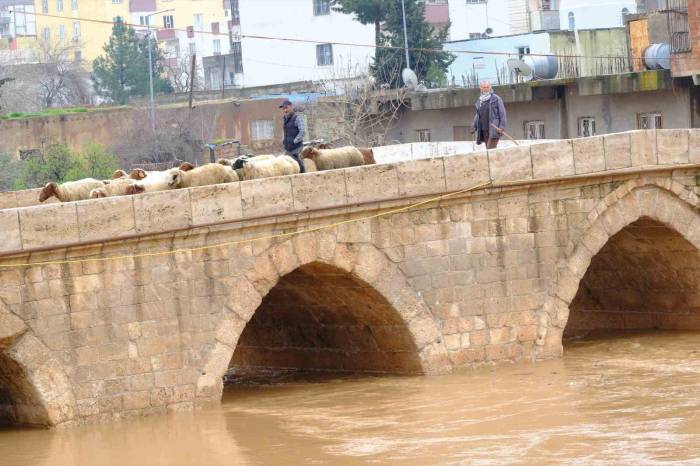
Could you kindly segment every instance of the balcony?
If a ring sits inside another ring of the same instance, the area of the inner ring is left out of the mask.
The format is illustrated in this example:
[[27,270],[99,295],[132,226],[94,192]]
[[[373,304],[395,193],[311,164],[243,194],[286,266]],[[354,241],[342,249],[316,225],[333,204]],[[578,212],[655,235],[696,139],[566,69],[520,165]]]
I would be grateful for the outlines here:
[[156,32],[156,36],[157,40],[168,40],[175,39],[176,37],[176,33],[175,29],[158,29]]
[[532,32],[545,31],[560,30],[560,21],[559,10],[538,10],[529,12],[530,18],[530,28]]

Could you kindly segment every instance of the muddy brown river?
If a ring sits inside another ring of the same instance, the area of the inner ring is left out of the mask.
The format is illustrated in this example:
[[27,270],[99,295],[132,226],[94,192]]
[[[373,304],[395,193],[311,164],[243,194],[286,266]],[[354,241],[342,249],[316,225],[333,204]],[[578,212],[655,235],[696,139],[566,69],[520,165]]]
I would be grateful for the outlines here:
[[4,465],[218,465],[355,464],[362,463],[415,465],[438,464],[664,464],[672,461],[700,465],[700,333],[665,332],[636,334],[568,343],[563,360],[487,368],[441,377],[389,377],[295,381],[272,385],[227,389],[222,408],[70,429],[49,430],[7,429],[0,431],[0,463]]

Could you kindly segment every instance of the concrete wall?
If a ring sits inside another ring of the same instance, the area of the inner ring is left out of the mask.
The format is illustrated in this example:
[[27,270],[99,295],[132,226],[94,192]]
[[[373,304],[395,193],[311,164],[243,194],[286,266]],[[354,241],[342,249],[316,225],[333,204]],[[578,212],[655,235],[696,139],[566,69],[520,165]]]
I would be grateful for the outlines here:
[[[630,249],[614,237],[640,220],[662,223],[695,248],[678,250],[669,242],[658,252],[685,261],[674,269],[696,277],[698,260],[684,260],[700,248],[697,182],[700,130],[663,130],[634,132],[461,155],[123,197],[1,210],[0,284],[0,387],[11,401],[0,408],[10,421],[46,424],[103,420],[189,409],[220,401],[223,377],[232,361],[249,369],[285,366],[331,370],[407,370],[431,374],[484,363],[560,356],[569,312],[581,282],[597,293],[605,293],[585,274],[603,275],[608,269],[595,266],[597,253],[614,258]],[[682,311],[663,321],[669,328],[700,329],[700,307],[692,295],[685,300]],[[653,268],[660,245],[647,241],[648,251],[638,256],[637,267]],[[332,348],[367,355],[368,366],[357,367]],[[451,196],[399,211],[392,210],[447,193]],[[629,320],[625,328],[644,328],[650,321]],[[647,295],[659,289],[659,283],[643,283]],[[594,320],[582,316],[583,328],[595,328]],[[240,340],[245,357],[234,358]],[[647,274],[649,279],[669,278],[669,274]],[[363,306],[351,306],[361,295]],[[309,362],[310,353],[324,356]],[[287,353],[270,359],[272,351]]]
[[[513,138],[525,138],[524,122],[539,120],[545,122],[545,138],[550,139],[559,139],[578,136],[578,118],[595,116],[597,135],[637,129],[638,125],[637,114],[644,112],[663,112],[663,128],[688,128],[696,125],[698,108],[696,91],[683,85],[675,89],[651,90],[642,92],[608,93],[602,94],[599,89],[590,91],[574,86],[550,87],[551,92],[541,94],[542,98],[517,102],[504,97],[508,120],[507,130]],[[417,142],[417,129],[430,129],[433,140],[448,141],[453,140],[454,126],[470,126],[475,111],[473,106],[458,106],[436,110],[416,110],[404,112],[395,128],[390,132],[388,140],[403,142]]]

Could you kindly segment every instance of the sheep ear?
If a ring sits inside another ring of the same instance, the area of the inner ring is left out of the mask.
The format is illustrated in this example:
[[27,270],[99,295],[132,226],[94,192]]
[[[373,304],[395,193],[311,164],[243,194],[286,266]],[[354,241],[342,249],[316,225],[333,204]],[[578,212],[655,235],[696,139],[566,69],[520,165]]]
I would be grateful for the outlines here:
[[195,168],[196,167],[192,164],[188,162],[184,162],[179,166],[179,170],[184,171],[189,171]]
[[57,191],[56,192],[57,185],[55,182],[51,182],[46,184],[44,188],[42,188],[42,189],[39,196],[39,202],[43,202],[53,196],[56,195]]
[[222,165],[229,166],[231,166],[232,165],[230,160],[228,159],[218,159],[217,162],[218,163]]
[[117,179],[127,175],[125,171],[123,170],[115,170],[111,178],[112,179]]

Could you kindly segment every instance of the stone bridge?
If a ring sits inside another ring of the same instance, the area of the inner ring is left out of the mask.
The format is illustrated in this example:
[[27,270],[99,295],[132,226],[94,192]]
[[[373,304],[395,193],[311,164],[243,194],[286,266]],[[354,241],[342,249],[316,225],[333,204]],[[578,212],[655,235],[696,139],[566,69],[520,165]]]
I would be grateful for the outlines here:
[[690,130],[640,131],[420,160],[134,196],[0,209],[0,413],[12,423],[55,425],[191,409],[221,401],[224,374],[249,375],[268,369],[385,373],[439,374],[478,364],[562,356],[562,336],[598,329],[700,329],[700,220],[697,189],[700,171],[700,131]]

